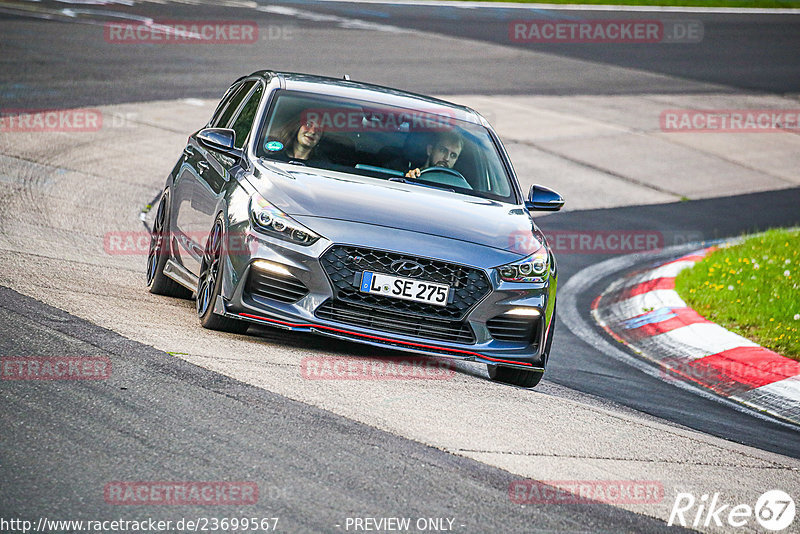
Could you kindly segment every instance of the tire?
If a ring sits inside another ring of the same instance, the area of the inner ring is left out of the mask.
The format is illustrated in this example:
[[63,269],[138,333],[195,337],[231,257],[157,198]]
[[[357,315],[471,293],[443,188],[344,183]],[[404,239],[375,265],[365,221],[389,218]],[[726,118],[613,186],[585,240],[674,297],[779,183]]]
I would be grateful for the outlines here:
[[207,240],[198,282],[196,307],[201,326],[208,329],[241,334],[245,333],[249,326],[247,322],[221,316],[214,313],[214,304],[221,291],[224,265],[224,258],[222,252],[222,245],[224,237],[223,223],[221,218],[217,218]]
[[[527,388],[532,388],[539,384],[543,376],[544,372],[536,371],[493,365],[488,365],[488,370],[490,378],[494,381],[505,383]],[[546,365],[549,356],[554,334],[556,315],[556,308],[554,304],[552,315],[549,334],[545,342],[545,347],[543,353],[544,362]]]
[[488,365],[488,370],[490,378],[494,381],[510,384],[526,388],[531,388],[536,386],[541,380],[544,373],[540,372],[495,365]]
[[163,194],[159,203],[153,225],[147,263],[146,280],[150,293],[185,299],[190,299],[192,295],[191,291],[170,278],[164,275],[163,270],[170,255],[170,235],[168,231],[169,225],[168,213],[169,189],[166,189]]

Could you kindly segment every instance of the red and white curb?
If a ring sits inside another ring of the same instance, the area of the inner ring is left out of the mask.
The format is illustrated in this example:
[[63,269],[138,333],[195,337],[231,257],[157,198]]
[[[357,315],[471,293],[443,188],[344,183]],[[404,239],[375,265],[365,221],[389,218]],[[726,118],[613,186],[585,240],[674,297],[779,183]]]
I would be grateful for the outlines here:
[[722,396],[781,418],[800,424],[800,362],[782,356],[709,321],[687,306],[674,289],[676,276],[702,259],[716,247],[711,247],[694,252],[650,270],[636,272],[611,284],[592,304],[592,313],[596,321],[613,337],[660,366],[663,379],[689,381],[712,390]]

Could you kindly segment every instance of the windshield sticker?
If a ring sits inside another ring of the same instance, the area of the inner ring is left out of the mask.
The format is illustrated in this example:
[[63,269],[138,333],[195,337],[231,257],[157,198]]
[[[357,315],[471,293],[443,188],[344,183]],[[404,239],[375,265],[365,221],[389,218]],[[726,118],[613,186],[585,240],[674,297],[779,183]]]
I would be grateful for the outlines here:
[[266,150],[271,151],[280,151],[285,146],[280,141],[276,141],[272,140],[274,141],[268,141],[265,145]]

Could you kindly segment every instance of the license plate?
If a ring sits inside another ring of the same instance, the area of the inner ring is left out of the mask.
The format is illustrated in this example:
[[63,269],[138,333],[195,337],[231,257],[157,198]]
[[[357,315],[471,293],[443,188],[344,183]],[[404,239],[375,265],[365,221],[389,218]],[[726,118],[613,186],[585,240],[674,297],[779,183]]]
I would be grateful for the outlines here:
[[450,285],[372,272],[366,271],[362,275],[360,291],[364,293],[377,294],[400,299],[442,306],[446,306],[448,302]]

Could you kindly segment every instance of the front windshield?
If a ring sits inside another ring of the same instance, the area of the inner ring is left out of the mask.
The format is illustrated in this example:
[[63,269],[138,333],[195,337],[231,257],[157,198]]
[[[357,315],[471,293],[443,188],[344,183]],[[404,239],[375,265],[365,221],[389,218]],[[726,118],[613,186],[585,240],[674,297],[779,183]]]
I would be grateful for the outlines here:
[[485,127],[421,109],[413,110],[354,100],[280,90],[266,115],[256,150],[257,157],[294,164],[333,170],[447,190],[461,194],[508,202],[516,202],[514,190],[490,134]]

